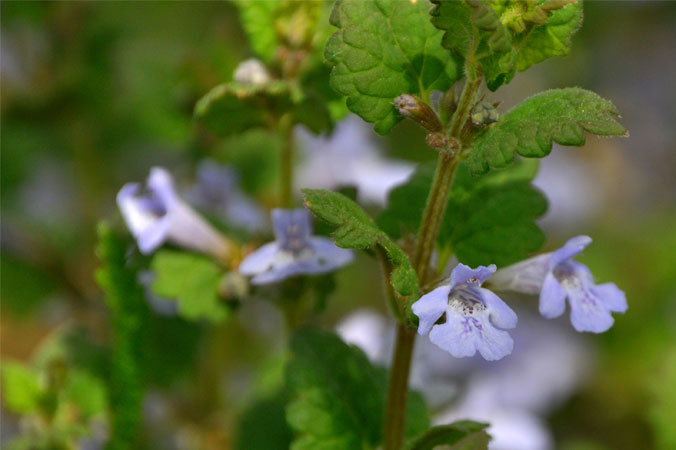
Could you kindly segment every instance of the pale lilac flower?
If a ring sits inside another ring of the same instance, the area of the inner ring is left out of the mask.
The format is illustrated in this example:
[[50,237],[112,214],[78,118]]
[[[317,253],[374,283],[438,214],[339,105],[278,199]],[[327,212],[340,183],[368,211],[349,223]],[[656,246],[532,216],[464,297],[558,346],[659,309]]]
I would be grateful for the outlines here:
[[244,275],[253,276],[252,284],[264,284],[273,283],[295,275],[324,273],[332,271],[352,261],[354,252],[346,249],[339,248],[328,238],[311,236],[312,230],[309,212],[304,209],[287,210],[283,209],[273,209],[271,213],[275,238],[273,242],[267,243],[246,257],[239,266],[239,272]]
[[611,312],[624,313],[628,308],[625,294],[613,283],[595,284],[590,270],[583,264],[571,260],[592,242],[588,236],[578,236],[571,239],[561,248],[553,252],[538,256],[501,270],[491,280],[491,284],[497,289],[505,289],[532,294],[539,292],[540,297],[539,310],[544,317],[550,319],[562,315],[565,310],[565,299],[568,298],[571,311],[571,322],[576,330],[600,333],[608,330],[614,322]]
[[[477,350],[485,360],[498,360],[512,352],[513,340],[504,329],[515,328],[518,316],[496,295],[487,289],[480,287],[496,270],[495,265],[473,269],[463,264],[458,264],[451,273],[450,284],[439,287],[420,298],[412,307],[413,312],[420,318],[418,332],[422,335],[429,333],[430,341],[457,358],[473,356]],[[436,323],[445,312],[445,322],[441,324]]]
[[389,191],[396,186],[405,182],[414,171],[415,167],[412,163],[385,157],[382,150],[372,138],[372,132],[367,124],[355,116],[349,116],[338,124],[331,136],[316,136],[301,127],[296,128],[296,137],[305,157],[297,170],[296,186],[312,188],[335,189],[342,186],[355,186],[358,190],[358,199],[362,202],[384,205]]
[[122,187],[117,196],[117,204],[129,229],[136,240],[140,251],[145,254],[151,253],[166,242],[170,242],[181,247],[211,255],[220,259],[227,260],[232,252],[231,243],[200,216],[176,194],[171,176],[164,168],[154,167],[150,171],[145,190],[138,183],[129,183]]
[[187,194],[188,200],[199,207],[215,213],[228,223],[252,231],[265,231],[268,227],[266,215],[263,209],[244,195],[238,187],[238,177],[233,169],[210,160],[202,160],[197,168],[197,178],[196,183]]

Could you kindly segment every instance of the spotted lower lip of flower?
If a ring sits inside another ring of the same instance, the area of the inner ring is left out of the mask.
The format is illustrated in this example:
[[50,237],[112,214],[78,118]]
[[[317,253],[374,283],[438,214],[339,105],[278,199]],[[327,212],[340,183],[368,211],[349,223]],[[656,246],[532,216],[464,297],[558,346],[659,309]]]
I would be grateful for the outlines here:
[[297,275],[327,273],[347,264],[353,260],[353,251],[337,247],[329,238],[311,236],[311,226],[309,212],[303,209],[288,210],[280,209],[274,209],[271,214],[274,228],[275,241],[266,244],[246,257],[239,266],[239,272],[244,275],[252,277],[251,284],[270,284]]
[[122,187],[117,196],[117,203],[127,227],[135,238],[140,251],[145,254],[151,254],[164,243],[169,242],[188,249],[211,255],[226,262],[230,260],[234,251],[234,245],[211,226],[188,205],[179,198],[175,190],[171,176],[164,168],[154,167],[150,171],[145,190],[137,183],[129,183]]
[[[419,319],[419,335],[428,335],[432,342],[455,357],[471,357],[478,351],[485,360],[498,360],[512,352],[513,342],[511,337],[504,329],[515,328],[517,321],[517,316],[496,294],[480,286],[496,271],[496,265],[480,266],[474,269],[460,263],[452,272],[450,284],[439,287],[425,295],[412,305],[412,309]],[[445,323],[435,323],[445,314]]]
[[506,289],[529,294],[539,294],[539,310],[544,317],[549,319],[561,316],[565,310],[565,301],[567,297],[571,310],[571,322],[577,331],[599,333],[607,331],[615,322],[610,312],[624,313],[628,308],[625,294],[613,283],[595,284],[593,277],[587,266],[572,260],[592,242],[588,236],[578,236],[568,240],[563,247],[553,252],[537,256],[500,270],[491,281],[492,286],[499,289]]

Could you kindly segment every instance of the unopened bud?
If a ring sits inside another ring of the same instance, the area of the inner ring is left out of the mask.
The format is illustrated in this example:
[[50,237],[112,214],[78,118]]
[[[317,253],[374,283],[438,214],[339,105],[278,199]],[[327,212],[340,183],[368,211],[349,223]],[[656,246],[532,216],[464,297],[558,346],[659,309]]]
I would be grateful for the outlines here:
[[259,60],[252,58],[239,64],[235,70],[233,76],[234,81],[243,84],[259,86],[268,83],[270,80],[270,76],[266,68]]
[[497,110],[495,105],[490,103],[491,102],[482,101],[473,108],[470,116],[473,124],[477,126],[486,125],[495,122],[499,119],[499,114]]
[[442,133],[434,132],[436,133],[431,133],[426,136],[426,142],[428,146],[442,153],[453,155],[455,155],[461,147],[460,142],[456,139],[452,137],[446,136]]
[[441,130],[443,126],[437,115],[432,108],[416,96],[408,94],[404,94],[394,99],[394,105],[402,115],[410,118],[415,121],[426,129],[431,132],[436,132]]

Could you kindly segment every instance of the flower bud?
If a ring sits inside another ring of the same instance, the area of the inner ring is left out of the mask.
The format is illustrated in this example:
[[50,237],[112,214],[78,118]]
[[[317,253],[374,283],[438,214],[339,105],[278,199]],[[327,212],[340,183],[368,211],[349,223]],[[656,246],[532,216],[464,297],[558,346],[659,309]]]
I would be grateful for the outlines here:
[[410,118],[415,121],[426,129],[431,132],[436,132],[442,130],[442,124],[433,109],[419,98],[413,95],[407,94],[403,94],[394,100],[394,105],[402,115]]
[[235,70],[233,76],[234,81],[242,84],[258,86],[266,84],[270,81],[270,76],[266,68],[259,60],[252,58],[240,63]]

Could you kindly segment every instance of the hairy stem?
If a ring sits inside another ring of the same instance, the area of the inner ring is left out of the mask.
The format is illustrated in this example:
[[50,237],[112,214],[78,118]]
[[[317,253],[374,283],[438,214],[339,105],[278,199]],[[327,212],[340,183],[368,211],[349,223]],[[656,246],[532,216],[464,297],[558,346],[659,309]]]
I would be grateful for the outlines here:
[[[403,441],[406,407],[408,392],[408,380],[415,339],[415,331],[407,328],[401,323],[399,323],[388,389],[386,409],[384,440],[384,450],[400,450]],[[420,285],[424,285],[428,278],[430,258],[437,239],[440,224],[443,217],[454,172],[457,165],[457,158],[447,154],[440,154],[431,190],[428,196],[418,240],[413,259],[413,266],[417,273]],[[452,119],[448,132],[449,137],[459,140],[461,132],[467,120],[482,80],[478,79],[468,79],[463,89],[457,109]]]

